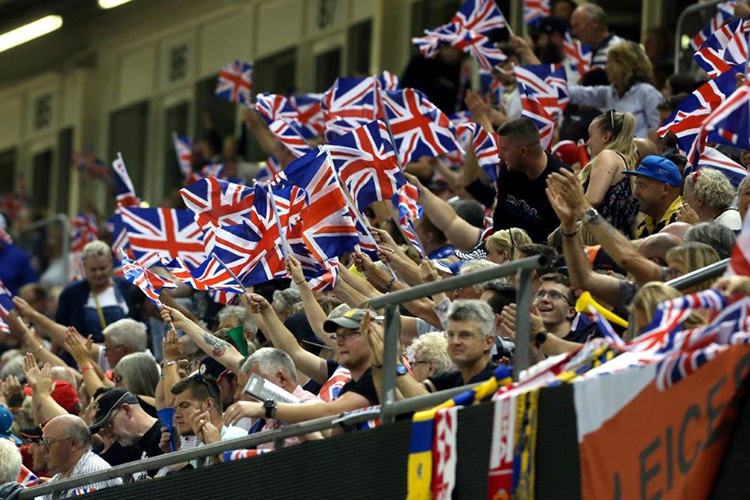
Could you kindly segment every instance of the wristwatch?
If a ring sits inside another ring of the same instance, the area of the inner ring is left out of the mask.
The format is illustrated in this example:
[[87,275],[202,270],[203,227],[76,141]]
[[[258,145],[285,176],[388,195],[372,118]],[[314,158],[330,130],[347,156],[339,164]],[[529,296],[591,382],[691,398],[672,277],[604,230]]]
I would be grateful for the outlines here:
[[581,220],[583,225],[585,225],[597,218],[599,215],[598,211],[594,208],[589,208],[584,214],[584,215]]
[[402,364],[397,364],[396,367],[396,372],[397,376],[401,376],[407,374],[408,371],[406,367]]
[[276,411],[277,407],[277,403],[275,401],[271,400],[264,400],[265,417],[269,419],[274,418]]
[[534,341],[536,348],[540,348],[543,343],[547,340],[548,333],[543,331],[537,334],[536,335]]

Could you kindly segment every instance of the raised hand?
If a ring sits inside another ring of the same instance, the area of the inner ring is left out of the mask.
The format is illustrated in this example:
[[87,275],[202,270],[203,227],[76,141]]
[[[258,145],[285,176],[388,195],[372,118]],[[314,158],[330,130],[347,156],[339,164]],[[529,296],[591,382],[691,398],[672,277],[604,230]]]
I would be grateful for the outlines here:
[[258,294],[252,293],[248,293],[244,295],[246,302],[246,307],[251,313],[256,314],[264,314],[268,313],[271,309],[271,307],[267,300],[262,296]]
[[420,279],[425,283],[438,281],[440,277],[439,273],[434,264],[430,259],[425,258],[421,260],[419,273],[420,275]]
[[378,367],[382,367],[383,363],[384,339],[384,333],[382,325],[378,324],[372,317],[372,313],[368,311],[363,318],[361,326],[362,333],[366,336],[371,352],[371,365]]
[[224,413],[223,421],[227,426],[236,424],[239,420],[246,417],[253,418],[262,418],[265,414],[265,410],[262,403],[245,401],[240,401],[231,405]]
[[34,389],[36,394],[45,395],[51,395],[54,389],[55,384],[52,380],[51,371],[51,365],[47,362],[42,369],[41,369],[36,381],[36,385]]
[[161,308],[160,312],[162,319],[165,323],[171,323],[175,328],[182,329],[187,326],[191,321],[178,310],[165,305]]
[[306,281],[300,262],[292,256],[288,256],[286,260],[286,268],[292,279],[298,286]]
[[17,377],[10,375],[5,381],[2,387],[3,396],[10,407],[20,407],[23,403],[25,396],[23,389]]
[[41,373],[41,371],[38,366],[35,358],[33,354],[27,353],[24,357],[24,363],[23,370],[27,380],[28,385],[34,389],[35,389],[39,378]]
[[66,350],[72,355],[79,367],[93,364],[89,356],[89,351],[86,340],[72,327],[68,327],[63,345]]
[[174,361],[176,362],[180,360],[182,356],[182,350],[176,330],[170,329],[167,333],[163,340],[163,357],[165,361]]
[[732,276],[730,277],[723,277],[714,283],[713,287],[721,290],[728,298],[736,294],[750,295],[750,277],[744,276]]

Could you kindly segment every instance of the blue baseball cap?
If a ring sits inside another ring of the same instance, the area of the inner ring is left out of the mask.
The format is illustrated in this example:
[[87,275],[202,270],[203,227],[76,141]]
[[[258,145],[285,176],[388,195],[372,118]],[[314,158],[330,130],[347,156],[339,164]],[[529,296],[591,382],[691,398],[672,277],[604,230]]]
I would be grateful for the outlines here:
[[634,175],[648,177],[659,182],[665,183],[673,187],[680,187],[682,183],[682,177],[676,165],[671,161],[663,157],[654,155],[648,155],[639,165],[636,170],[625,170],[621,172],[626,175]]
[[13,413],[4,405],[0,405],[0,438],[10,439],[12,441],[19,447],[22,443],[20,439],[12,434],[11,432],[14,421]]

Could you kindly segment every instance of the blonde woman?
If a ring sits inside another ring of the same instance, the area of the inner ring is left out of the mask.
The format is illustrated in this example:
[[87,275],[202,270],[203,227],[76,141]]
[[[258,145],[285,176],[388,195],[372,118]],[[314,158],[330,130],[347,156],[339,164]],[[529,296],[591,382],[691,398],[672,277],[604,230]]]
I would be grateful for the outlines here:
[[623,42],[612,46],[607,53],[606,72],[611,85],[586,87],[575,85],[569,86],[570,103],[588,105],[602,110],[613,109],[621,113],[630,112],[636,120],[635,137],[646,138],[649,129],[659,125],[659,113],[657,106],[664,97],[652,84],[652,66],[643,48],[635,42]]
[[487,260],[497,264],[501,264],[508,261],[516,260],[520,257],[518,249],[520,246],[533,243],[527,232],[520,228],[503,229],[496,232],[486,240],[485,245],[487,252]]
[[[680,292],[674,288],[661,282],[650,282],[640,288],[634,297],[630,307],[630,310],[635,327],[636,336],[641,335],[652,321],[658,305],[663,302],[677,298],[681,296]],[[705,322],[701,316],[694,312],[685,320],[684,325],[686,329],[695,328],[703,325]],[[626,340],[632,340],[632,337],[626,336]]]
[[413,353],[413,376],[418,382],[422,382],[429,377],[457,370],[455,366],[448,355],[448,340],[445,332],[430,332],[417,337],[410,346]]
[[[675,278],[681,276],[719,261],[720,257],[714,248],[704,243],[692,242],[687,242],[672,248],[667,251],[665,259],[670,273],[670,277]],[[708,289],[711,285],[711,281],[706,281],[682,292],[687,293],[691,293]]]
[[634,170],[638,162],[638,152],[634,141],[635,119],[631,113],[619,113],[613,110],[609,111],[595,118],[589,126],[589,139],[587,143],[592,159],[580,172],[579,177],[584,189],[587,201],[613,226],[625,235],[632,236],[635,220],[638,213],[638,205],[632,193],[630,180],[622,172],[628,170]]

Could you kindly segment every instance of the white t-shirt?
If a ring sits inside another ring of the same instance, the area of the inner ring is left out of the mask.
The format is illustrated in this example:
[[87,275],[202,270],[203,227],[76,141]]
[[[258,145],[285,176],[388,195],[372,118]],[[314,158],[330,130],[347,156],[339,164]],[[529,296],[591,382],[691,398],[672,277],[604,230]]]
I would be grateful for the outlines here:
[[[125,315],[127,315],[129,311],[126,301],[122,298],[122,303],[118,301],[114,286],[110,286],[105,290],[97,295],[100,308],[111,307],[120,307]],[[85,305],[88,308],[96,309],[96,302],[94,298],[93,292],[90,292],[88,299]]]
[[733,231],[739,231],[742,227],[742,220],[740,214],[738,210],[734,208],[728,208],[719,214],[712,222],[719,224],[728,228]]

